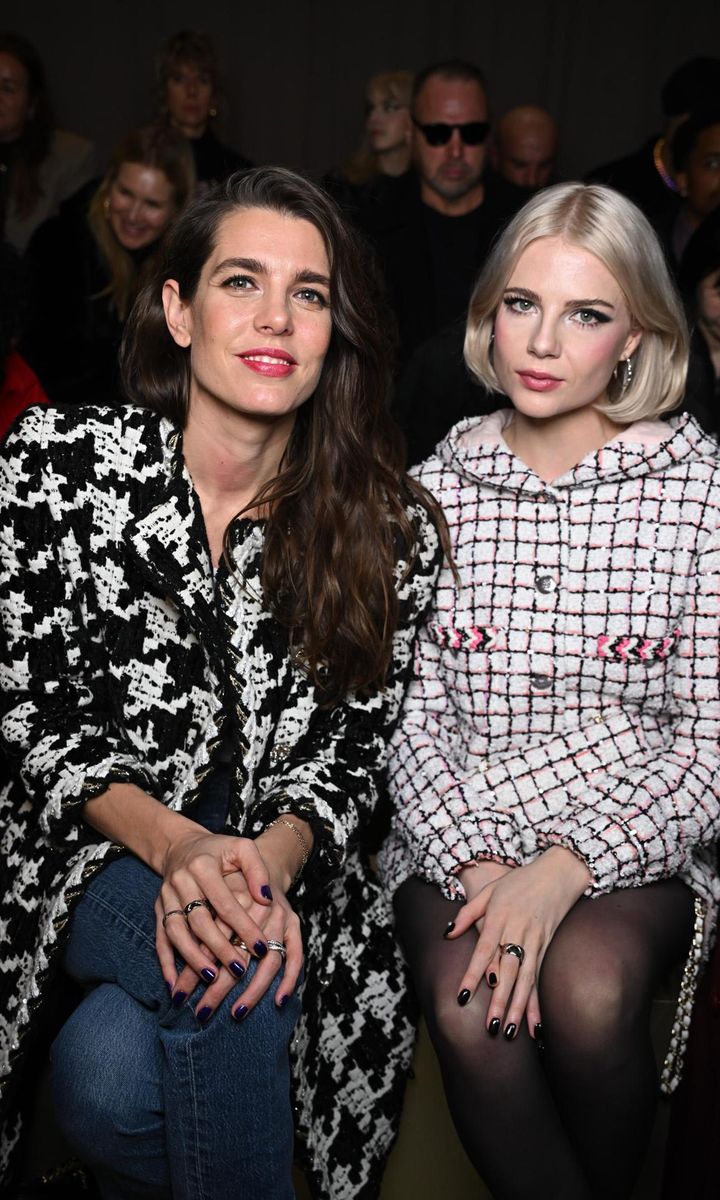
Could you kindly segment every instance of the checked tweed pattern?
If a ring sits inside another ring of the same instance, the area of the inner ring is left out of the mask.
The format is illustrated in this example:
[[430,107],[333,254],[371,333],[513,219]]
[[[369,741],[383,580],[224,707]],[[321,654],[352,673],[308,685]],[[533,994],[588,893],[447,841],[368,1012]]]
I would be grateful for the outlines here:
[[705,951],[715,923],[720,895],[713,846],[720,832],[720,466],[716,445],[690,418],[636,424],[549,486],[512,454],[501,436],[508,412],[459,423],[417,474],[446,508],[460,580],[442,570],[434,609],[419,638],[413,678],[392,744],[388,775],[394,806],[393,830],[381,856],[381,869],[391,891],[413,873],[437,884],[448,898],[463,896],[456,871],[477,857],[522,865],[553,843],[569,847],[584,859],[593,875],[592,895],[679,875],[703,902]]
[[16,778],[0,793],[3,875],[9,886],[0,906],[0,1048],[6,1159],[19,1135],[14,1090],[34,1028],[51,999],[66,924],[88,878],[119,847],[93,843],[80,806],[115,781],[133,782],[176,810],[189,810],[227,734],[236,750],[228,825],[251,837],[289,807],[312,824],[318,849],[295,897],[304,928],[306,971],[302,1016],[291,1050],[301,1151],[316,1195],[334,1200],[376,1197],[382,1166],[394,1135],[414,1038],[404,966],[393,938],[388,904],[361,848],[361,833],[375,806],[380,773],[409,672],[416,623],[429,606],[440,560],[437,534],[420,507],[410,513],[418,534],[418,558],[410,574],[399,561],[396,574],[401,613],[387,687],[371,699],[351,695],[334,708],[323,709],[306,674],[295,663],[283,631],[263,605],[259,576],[263,536],[261,523],[237,521],[232,530],[233,572],[223,565],[213,580],[199,504],[182,459],[182,435],[169,423],[142,409],[32,409],[0,451],[0,610],[4,633],[0,678],[4,694],[1,732]]

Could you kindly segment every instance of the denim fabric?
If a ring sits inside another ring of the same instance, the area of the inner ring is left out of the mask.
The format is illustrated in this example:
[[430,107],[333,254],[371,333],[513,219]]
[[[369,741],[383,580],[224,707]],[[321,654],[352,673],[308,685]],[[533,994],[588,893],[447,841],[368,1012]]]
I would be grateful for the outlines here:
[[[65,970],[90,990],[59,1034],[52,1049],[52,1086],[59,1123],[70,1144],[95,1173],[105,1200],[226,1200],[230,1196],[267,1200],[290,1200],[294,1195],[291,1178],[293,1139],[287,1046],[300,1010],[299,998],[292,996],[281,1011],[273,1004],[274,985],[243,1022],[233,1021],[229,1010],[247,983],[238,982],[208,1024],[202,1027],[193,1013],[202,991],[200,987],[179,1011],[172,1008],[155,953],[153,904],[159,888],[159,877],[131,855],[111,863],[93,879],[74,913],[65,958]],[[227,771],[219,771],[206,785],[193,817],[215,831],[221,829],[227,808]]]

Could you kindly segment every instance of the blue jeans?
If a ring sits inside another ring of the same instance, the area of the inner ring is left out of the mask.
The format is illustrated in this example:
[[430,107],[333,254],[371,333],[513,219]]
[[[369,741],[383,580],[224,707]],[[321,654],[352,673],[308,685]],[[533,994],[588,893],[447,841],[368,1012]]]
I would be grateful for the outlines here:
[[[228,1196],[258,1200],[291,1200],[293,1139],[288,1052],[288,1044],[300,1011],[300,1000],[294,995],[281,1010],[273,1004],[274,985],[243,1022],[234,1022],[229,1011],[248,980],[239,981],[206,1026],[193,1015],[202,987],[178,1011],[172,1007],[156,956],[154,905],[160,878],[132,855],[116,860],[94,877],[73,915],[64,966],[70,975],[88,988],[88,994],[61,1030],[52,1048],[52,1085],[57,1117],[66,1139],[96,1177],[105,1200],[227,1200]],[[193,818],[215,831],[221,829],[227,807],[227,772],[220,771],[207,782]]]

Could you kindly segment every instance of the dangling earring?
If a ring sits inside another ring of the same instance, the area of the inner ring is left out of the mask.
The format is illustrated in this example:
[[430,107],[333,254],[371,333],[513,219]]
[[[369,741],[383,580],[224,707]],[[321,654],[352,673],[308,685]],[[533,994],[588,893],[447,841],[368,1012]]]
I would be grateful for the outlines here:
[[625,360],[621,360],[624,364],[624,370],[621,388],[621,398],[625,394],[632,381],[633,369],[631,358],[629,356]]

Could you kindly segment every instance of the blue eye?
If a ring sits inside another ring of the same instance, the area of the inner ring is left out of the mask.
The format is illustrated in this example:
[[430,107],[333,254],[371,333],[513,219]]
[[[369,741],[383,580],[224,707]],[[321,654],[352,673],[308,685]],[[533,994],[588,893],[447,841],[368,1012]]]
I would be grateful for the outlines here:
[[593,309],[582,309],[572,314],[572,319],[582,326],[591,327],[606,323],[611,319],[608,315]]
[[296,296],[303,301],[318,307],[327,307],[328,301],[324,295],[312,288],[304,288],[296,293]]
[[525,297],[508,295],[503,298],[503,304],[511,311],[522,314],[530,312],[534,306],[534,302]]

